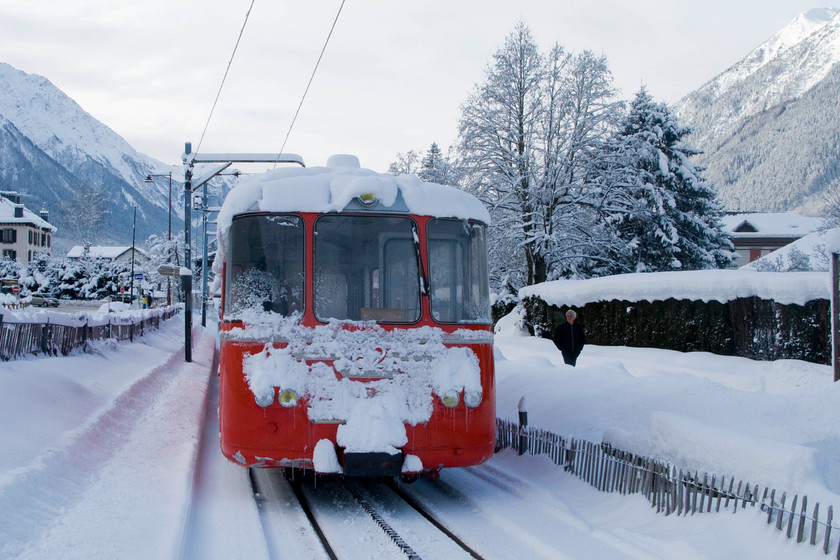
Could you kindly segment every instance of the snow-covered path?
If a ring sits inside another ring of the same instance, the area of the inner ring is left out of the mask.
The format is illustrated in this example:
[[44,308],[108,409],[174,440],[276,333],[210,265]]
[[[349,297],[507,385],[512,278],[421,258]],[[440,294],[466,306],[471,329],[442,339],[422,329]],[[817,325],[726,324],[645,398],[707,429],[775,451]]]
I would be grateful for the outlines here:
[[[263,490],[259,508],[246,470],[225,460],[218,450],[217,398],[214,371],[215,332],[196,330],[192,364],[183,362],[182,320],[176,317],[135,343],[103,344],[96,354],[54,358],[33,358],[0,364],[0,486],[0,558],[116,558],[259,559],[277,557],[316,558],[322,555],[282,476]],[[830,416],[840,402],[840,389],[830,382],[829,368],[798,362],[761,363],[704,354],[683,354],[642,349],[587,347],[576,369],[564,366],[548,341],[502,334],[497,337],[499,417],[514,418],[519,398],[526,396],[533,425],[597,441],[602,437],[621,438],[634,445],[650,445],[681,458],[695,459],[684,450],[705,446],[706,459],[772,477],[781,472],[791,492],[807,491],[834,505],[840,483],[836,465],[840,427]],[[683,517],[658,515],[642,497],[601,493],[541,457],[520,456],[505,450],[480,467],[444,471],[438,484],[424,481],[402,486],[486,558],[629,558],[633,559],[822,558],[820,550],[790,541],[765,523],[763,514],[749,511]],[[766,408],[789,402],[813,405],[799,416],[767,413]],[[373,541],[348,529],[342,538],[346,547],[364,553]],[[409,528],[420,549],[435,550],[432,534]],[[740,443],[760,455],[749,460],[731,452]],[[392,513],[394,525],[414,526]],[[829,418],[815,426],[812,417]]]
[[[215,339],[205,332],[196,337],[193,363],[184,363],[183,344],[170,344],[177,319],[168,321],[164,329],[135,344],[121,344],[116,348],[101,347],[101,356],[78,355],[62,358],[35,358],[3,365],[3,377],[31,375],[22,385],[20,395],[6,390],[2,398],[21,403],[42,402],[56,394],[51,407],[23,406],[12,417],[4,405],[4,426],[13,430],[42,426],[47,441],[29,462],[4,473],[0,490],[0,539],[3,557],[84,559],[126,557],[147,558],[170,557],[179,544],[186,515],[197,443],[196,421],[205,404]],[[74,408],[79,424],[61,424],[62,407]],[[97,399],[95,393],[117,377],[124,382],[109,387],[113,392]],[[50,362],[50,367],[42,372],[26,372],[36,362]]]

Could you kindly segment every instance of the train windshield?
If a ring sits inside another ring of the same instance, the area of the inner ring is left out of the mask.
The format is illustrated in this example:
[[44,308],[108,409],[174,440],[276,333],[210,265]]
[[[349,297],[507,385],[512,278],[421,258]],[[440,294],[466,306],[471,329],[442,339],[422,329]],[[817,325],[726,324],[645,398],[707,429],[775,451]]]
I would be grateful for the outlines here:
[[488,269],[486,255],[486,226],[461,220],[445,219],[432,219],[427,226],[431,304],[431,312],[436,321],[444,323],[487,323],[491,321],[490,315]]
[[408,218],[379,216],[341,215],[327,215],[318,219],[315,225],[314,292],[316,318],[324,322],[330,319],[353,320],[370,320],[394,323],[413,323],[420,319],[420,285],[414,221]]
[[304,291],[304,225],[302,219],[293,215],[248,215],[235,218],[230,229],[229,265],[226,298],[226,314],[233,318],[247,309],[288,315],[303,311]]

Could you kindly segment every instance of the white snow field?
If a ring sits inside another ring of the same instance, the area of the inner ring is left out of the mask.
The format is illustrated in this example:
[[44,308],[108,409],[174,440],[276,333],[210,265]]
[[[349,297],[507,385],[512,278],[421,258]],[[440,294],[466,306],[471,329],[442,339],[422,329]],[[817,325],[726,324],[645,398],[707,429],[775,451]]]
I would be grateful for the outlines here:
[[[270,558],[271,554],[246,470],[225,460],[218,449],[214,363],[215,329],[195,330],[192,364],[184,362],[183,318],[177,316],[133,343],[99,344],[94,354],[29,358],[0,364],[0,559]],[[550,341],[522,335],[507,319],[496,334],[498,417],[516,420],[519,400],[525,396],[531,425],[596,442],[603,441],[688,468],[737,477],[809,497],[809,503],[840,506],[840,423],[836,418],[840,394],[829,367],[797,361],[761,362],[706,354],[617,347],[586,346],[576,368],[565,365]],[[423,481],[404,486],[486,558],[653,559],[790,559],[823,557],[821,549],[790,540],[770,526],[758,509],[684,516],[658,514],[642,496],[601,493],[541,457],[521,456],[507,449],[480,467],[444,471],[438,483]],[[273,509],[287,558],[323,558],[282,483],[264,497],[264,509]],[[343,544],[361,558],[398,556],[365,534],[346,530]],[[433,535],[411,534],[428,551]],[[834,531],[831,555],[835,554],[840,531]]]

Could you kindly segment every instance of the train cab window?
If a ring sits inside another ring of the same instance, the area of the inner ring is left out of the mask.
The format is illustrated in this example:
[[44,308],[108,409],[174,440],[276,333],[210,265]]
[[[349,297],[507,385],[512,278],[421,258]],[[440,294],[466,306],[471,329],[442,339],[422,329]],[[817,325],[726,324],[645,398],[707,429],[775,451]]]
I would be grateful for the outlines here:
[[419,271],[415,246],[414,222],[408,218],[381,216],[329,215],[318,219],[315,226],[314,296],[316,317],[323,322],[330,319],[353,320],[370,320],[389,323],[412,323],[420,319]]
[[286,316],[303,311],[304,291],[304,225],[302,219],[293,215],[246,215],[234,219],[231,226],[226,289],[226,313],[233,317],[246,310],[273,312]]
[[484,225],[461,220],[447,219],[434,219],[429,221],[427,228],[431,312],[436,321],[444,323],[487,323],[491,322],[489,299],[489,290],[486,239],[486,230]]

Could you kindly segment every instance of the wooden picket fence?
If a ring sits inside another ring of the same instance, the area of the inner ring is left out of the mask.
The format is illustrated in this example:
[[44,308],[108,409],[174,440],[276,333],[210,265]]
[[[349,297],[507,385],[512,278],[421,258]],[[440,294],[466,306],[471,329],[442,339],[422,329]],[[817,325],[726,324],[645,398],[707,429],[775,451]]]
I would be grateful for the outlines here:
[[78,348],[84,348],[89,341],[109,339],[130,340],[143,335],[147,330],[159,328],[160,321],[169,319],[181,309],[175,305],[163,308],[151,310],[143,314],[143,318],[128,316],[110,315],[104,320],[97,320],[92,322],[85,313],[74,319],[70,318],[65,322],[78,323],[69,325],[48,322],[42,323],[6,321],[0,313],[0,360],[7,361],[31,354],[66,355]]
[[[833,506],[827,508],[825,518],[821,519],[820,504],[816,503],[812,510],[808,510],[808,497],[795,495],[787,505],[787,493],[764,487],[726,477],[677,469],[665,462],[619,450],[605,443],[598,444],[574,438],[565,438],[554,433],[521,425],[504,419],[497,419],[497,449],[514,448],[521,454],[546,455],[556,464],[601,491],[628,494],[643,494],[658,513],[684,515],[744,509],[757,507],[766,517],[766,523],[785,533],[787,538],[820,547],[826,556],[835,550],[831,537],[840,535],[840,527],[833,525]],[[837,542],[835,557],[840,560],[840,542]]]

